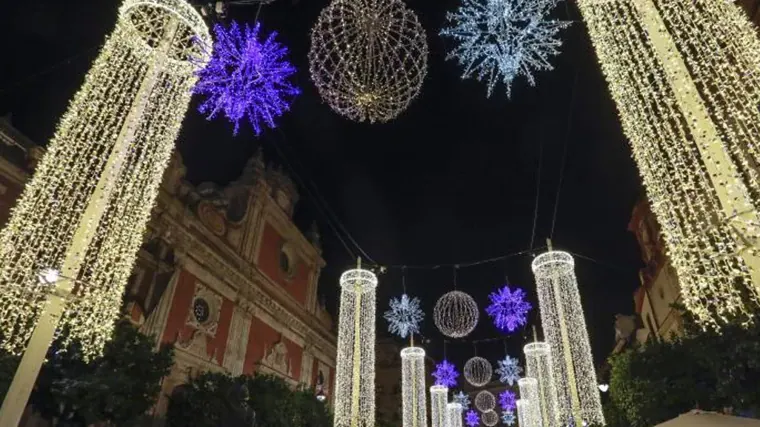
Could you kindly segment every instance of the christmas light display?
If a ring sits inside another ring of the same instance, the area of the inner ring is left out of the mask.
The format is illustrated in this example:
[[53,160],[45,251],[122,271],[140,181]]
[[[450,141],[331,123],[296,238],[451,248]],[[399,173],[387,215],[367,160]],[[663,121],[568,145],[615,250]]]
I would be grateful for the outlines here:
[[425,389],[425,351],[418,347],[411,347],[401,350],[402,366],[402,427],[427,427],[427,411]]
[[541,427],[534,424],[531,424],[530,413],[531,410],[529,401],[525,399],[518,399],[516,402],[518,425],[520,427]]
[[464,375],[467,382],[476,387],[481,387],[490,382],[493,375],[491,363],[484,358],[475,356],[467,361],[464,368]]
[[462,405],[456,402],[452,402],[447,404],[447,418],[449,427],[463,427],[462,422],[462,414],[463,410]]
[[468,410],[470,406],[470,400],[469,395],[461,391],[457,392],[459,393],[454,394],[454,400],[455,402],[460,404],[461,405],[463,410]]
[[509,390],[505,390],[499,394],[499,405],[503,411],[514,411],[515,407],[516,398],[516,394]]
[[293,99],[301,92],[291,81],[297,71],[287,60],[288,49],[274,40],[278,33],[274,32],[262,38],[258,21],[253,27],[246,25],[241,28],[234,20],[228,29],[218,24],[214,26],[215,41],[212,55],[206,66],[197,72],[199,78],[193,92],[207,96],[199,106],[199,111],[211,119],[221,112],[234,124],[233,134],[238,134],[240,120],[246,117],[253,127],[256,135],[260,135],[263,124],[274,129],[276,119],[289,109]]
[[[554,380],[558,398],[558,417],[563,424],[572,419],[578,425],[589,423],[604,424],[604,420],[586,325],[575,275],[573,258],[568,253],[559,251],[550,251],[536,257],[531,266],[536,279],[542,325],[546,338],[551,350]],[[531,400],[531,404],[539,403]]]
[[[65,339],[80,342],[82,354],[87,360],[99,354],[112,333],[114,323],[120,314],[123,292],[133,266],[164,172],[189,103],[197,65],[189,60],[204,55],[192,40],[198,39],[210,42],[208,31],[201,17],[183,0],[125,0],[121,7],[116,25],[63,117],[31,179],[27,184],[0,236],[0,331],[3,349],[13,354],[23,353],[30,339],[35,342],[40,364],[56,330],[66,330]],[[60,271],[60,279],[54,287],[37,277],[43,267]],[[46,322],[38,322],[43,315]]]
[[508,426],[513,426],[517,420],[513,411],[503,411],[501,419],[502,419],[502,423]]
[[498,361],[498,367],[496,372],[499,376],[500,381],[511,386],[515,384],[523,371],[523,368],[519,366],[519,360],[506,355],[504,360]]
[[543,427],[559,427],[561,424],[559,420],[558,412],[556,388],[552,371],[553,367],[549,344],[542,342],[528,343],[524,348],[524,353],[526,357],[526,373],[528,377],[536,378],[538,382],[539,400],[539,404],[541,411],[541,418]]
[[362,269],[359,264],[358,268],[345,271],[340,278],[341,292],[336,369],[334,413],[334,427],[373,427],[375,414],[375,322],[377,277],[370,271]]
[[415,14],[405,6],[401,0],[335,0],[322,11],[312,31],[309,56],[311,76],[321,96],[336,112],[355,121],[386,122],[398,116],[418,94],[426,74],[428,50],[424,31]]
[[490,411],[494,409],[496,405],[496,399],[494,395],[490,392],[486,390],[482,390],[476,395],[475,400],[475,406],[479,411],[484,412]]
[[521,399],[529,402],[528,407],[524,409],[524,416],[527,423],[532,426],[542,426],[541,412],[538,385],[537,379],[527,377],[519,379],[518,383]]
[[480,418],[477,413],[477,412],[473,410],[469,410],[466,414],[465,419],[465,424],[470,427],[477,427],[480,422]]
[[441,333],[449,337],[456,338],[461,338],[468,335],[477,325],[479,317],[479,312],[478,307],[474,299],[469,295],[460,291],[452,291],[443,295],[437,302],[434,308],[434,321]]
[[486,426],[490,427],[495,426],[499,421],[499,417],[498,415],[495,411],[491,410],[489,411],[483,412],[481,416],[481,422]]
[[679,280],[680,295],[684,304],[704,326],[716,327],[738,318],[746,318],[746,314],[756,308],[760,283],[760,257],[756,243],[760,236],[758,208],[760,201],[760,181],[756,164],[760,158],[760,112],[757,107],[760,82],[760,46],[755,27],[734,2],[703,0],[688,2],[642,0],[633,2],[583,0],[578,3],[617,108],[666,246]]
[[420,301],[417,297],[410,299],[408,295],[404,294],[399,299],[393,298],[390,301],[390,309],[384,313],[384,318],[389,322],[389,332],[397,335],[402,338],[405,338],[411,334],[418,333],[420,324],[424,317],[424,313],[420,308]]
[[431,427],[448,427],[449,424],[448,419],[447,405],[448,395],[448,388],[440,385],[435,385],[430,388],[431,416]]
[[442,362],[436,365],[436,368],[432,375],[436,379],[435,382],[436,385],[441,385],[449,388],[453,388],[457,383],[457,379],[459,375],[454,365],[446,360],[443,360]]
[[502,331],[513,332],[519,327],[525,325],[527,321],[527,315],[532,306],[525,299],[527,295],[522,289],[516,288],[513,290],[505,285],[496,292],[491,293],[489,296],[491,303],[486,309],[487,314],[492,318],[495,326]]
[[458,11],[447,15],[447,21],[450,26],[441,30],[441,35],[451,37],[458,45],[447,55],[447,59],[457,58],[460,64],[464,69],[463,78],[474,77],[488,84],[487,93],[489,97],[499,80],[506,86],[506,92],[510,97],[513,80],[520,75],[525,76],[531,86],[535,85],[534,70],[552,70],[550,58],[558,54],[562,43],[558,36],[559,31],[568,26],[569,22],[548,19],[548,15],[559,0],[464,0]]

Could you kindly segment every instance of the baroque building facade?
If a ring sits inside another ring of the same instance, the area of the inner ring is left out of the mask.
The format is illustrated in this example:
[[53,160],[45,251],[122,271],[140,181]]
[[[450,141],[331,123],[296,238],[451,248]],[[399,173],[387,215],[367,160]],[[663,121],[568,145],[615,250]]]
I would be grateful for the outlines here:
[[[175,154],[167,170],[145,237],[124,296],[125,314],[142,332],[155,338],[156,347],[167,344],[175,346],[175,363],[170,374],[162,382],[162,391],[153,413],[158,417],[165,413],[171,395],[192,376],[204,371],[225,372],[233,375],[263,373],[280,376],[293,386],[304,385],[313,388],[332,402],[336,351],[336,338],[331,317],[317,299],[317,283],[324,263],[316,227],[303,234],[291,220],[298,197],[297,188],[281,170],[266,166],[260,152],[248,161],[240,177],[223,188],[210,183],[194,186],[183,179],[186,171],[179,154]],[[14,203],[43,151],[12,126],[9,119],[0,118],[0,224],[4,224]]]

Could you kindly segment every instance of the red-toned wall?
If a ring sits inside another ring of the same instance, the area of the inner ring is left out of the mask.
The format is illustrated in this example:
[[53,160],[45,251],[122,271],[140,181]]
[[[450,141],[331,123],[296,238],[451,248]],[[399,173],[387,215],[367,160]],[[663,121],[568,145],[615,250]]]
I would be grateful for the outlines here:
[[17,199],[20,195],[22,190],[22,187],[2,176],[0,176],[0,185],[4,186],[6,189],[4,194],[0,195],[0,227],[5,225],[10,215],[10,209],[14,206]]
[[287,275],[280,267],[280,256],[283,239],[275,229],[269,224],[265,224],[263,229],[258,259],[258,266],[263,273],[287,290],[287,292],[303,305],[306,305],[310,270],[306,264],[300,259],[292,259],[291,261],[294,265],[295,272],[293,276],[288,279]]
[[293,379],[299,380],[303,352],[302,348],[295,343],[282,336],[279,332],[272,328],[260,319],[254,317],[251,322],[249,337],[243,370],[243,374],[252,374],[255,370],[257,363],[262,360],[265,354],[265,350],[270,348],[282,339],[287,348]]

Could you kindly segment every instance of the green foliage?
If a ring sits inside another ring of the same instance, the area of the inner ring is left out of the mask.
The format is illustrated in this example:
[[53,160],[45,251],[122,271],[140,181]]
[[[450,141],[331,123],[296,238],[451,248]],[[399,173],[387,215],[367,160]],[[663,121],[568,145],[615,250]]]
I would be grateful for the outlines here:
[[[128,321],[121,321],[116,324],[113,338],[106,346],[102,356],[88,363],[84,362],[76,345],[61,350],[58,339],[51,347],[47,363],[42,367],[30,400],[36,412],[44,418],[62,426],[84,426],[103,421],[122,426],[127,426],[137,421],[148,411],[158,397],[161,378],[167,375],[173,363],[173,348],[166,347],[157,352],[153,352],[153,340],[137,331]],[[0,392],[4,397],[18,362],[18,358],[5,354],[0,356]]]
[[760,318],[756,318],[754,324],[748,327],[734,324],[725,325],[719,333],[711,330],[705,331],[691,325],[687,326],[685,335],[668,342],[650,342],[642,350],[629,350],[613,357],[610,361],[612,367],[610,385],[611,402],[631,427],[643,427],[657,424],[695,408],[719,411],[729,407],[738,410],[757,409],[760,405],[760,353]]
[[236,378],[220,373],[204,373],[192,379],[177,392],[172,395],[167,415],[167,424],[171,427],[217,427],[252,426],[252,413],[255,413],[256,425],[260,427],[327,427],[332,425],[332,418],[325,404],[318,401],[312,390],[301,388],[293,391],[281,378],[268,375],[240,376]]

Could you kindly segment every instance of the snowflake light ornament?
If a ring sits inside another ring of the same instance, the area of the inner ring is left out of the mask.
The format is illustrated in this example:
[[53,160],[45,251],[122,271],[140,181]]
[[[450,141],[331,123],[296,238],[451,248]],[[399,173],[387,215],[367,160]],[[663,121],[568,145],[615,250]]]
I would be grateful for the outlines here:
[[523,326],[527,323],[527,315],[532,307],[530,303],[524,300],[527,295],[522,289],[518,288],[511,289],[509,286],[505,285],[497,291],[490,294],[489,297],[491,304],[485,308],[487,313],[492,319],[495,325],[498,329],[508,332],[514,332],[518,327]]
[[456,369],[455,365],[451,363],[444,359],[441,363],[436,365],[436,370],[431,374],[436,378],[435,385],[441,385],[449,388],[453,388],[456,385],[459,374]]
[[511,386],[520,379],[520,375],[523,370],[519,365],[518,359],[511,357],[507,355],[504,360],[498,361],[498,367],[496,372],[500,377],[500,381],[503,383],[507,383]]
[[442,30],[440,34],[453,39],[458,45],[448,53],[447,59],[457,58],[460,65],[464,67],[463,78],[473,77],[488,84],[487,93],[489,97],[498,81],[505,83],[507,95],[511,97],[511,85],[517,76],[524,75],[531,86],[535,85],[533,70],[549,70],[553,68],[548,59],[558,54],[562,41],[557,37],[560,30],[569,26],[570,22],[548,19],[548,15],[560,0],[463,0],[462,6],[454,13],[449,13],[446,18],[450,26]]
[[460,404],[461,405],[463,410],[465,410],[469,409],[470,405],[470,400],[469,395],[461,391],[457,392],[459,393],[454,394],[454,401]]
[[477,412],[474,410],[469,410],[466,414],[465,419],[465,423],[470,427],[475,427],[480,423],[480,419]]
[[207,119],[214,119],[221,111],[234,125],[233,134],[238,135],[240,121],[247,117],[257,135],[261,134],[261,129],[264,125],[274,129],[276,119],[289,109],[293,99],[301,92],[290,80],[297,70],[287,60],[288,49],[274,40],[278,33],[273,32],[264,38],[260,33],[260,24],[256,23],[252,28],[245,24],[242,29],[234,20],[228,29],[218,24],[214,26],[215,40],[210,61],[197,72],[198,80],[193,93],[206,95],[206,99],[199,105],[199,112],[207,115]]
[[397,335],[403,339],[413,333],[419,333],[419,326],[424,317],[424,313],[420,308],[420,301],[417,297],[411,298],[404,293],[399,299],[393,297],[390,301],[390,309],[384,313],[384,317],[389,323],[389,332]]
[[515,415],[513,411],[506,411],[502,413],[502,423],[508,426],[513,426],[515,423],[516,419]]
[[503,411],[514,411],[516,406],[516,394],[510,390],[506,390],[499,394],[499,405]]

